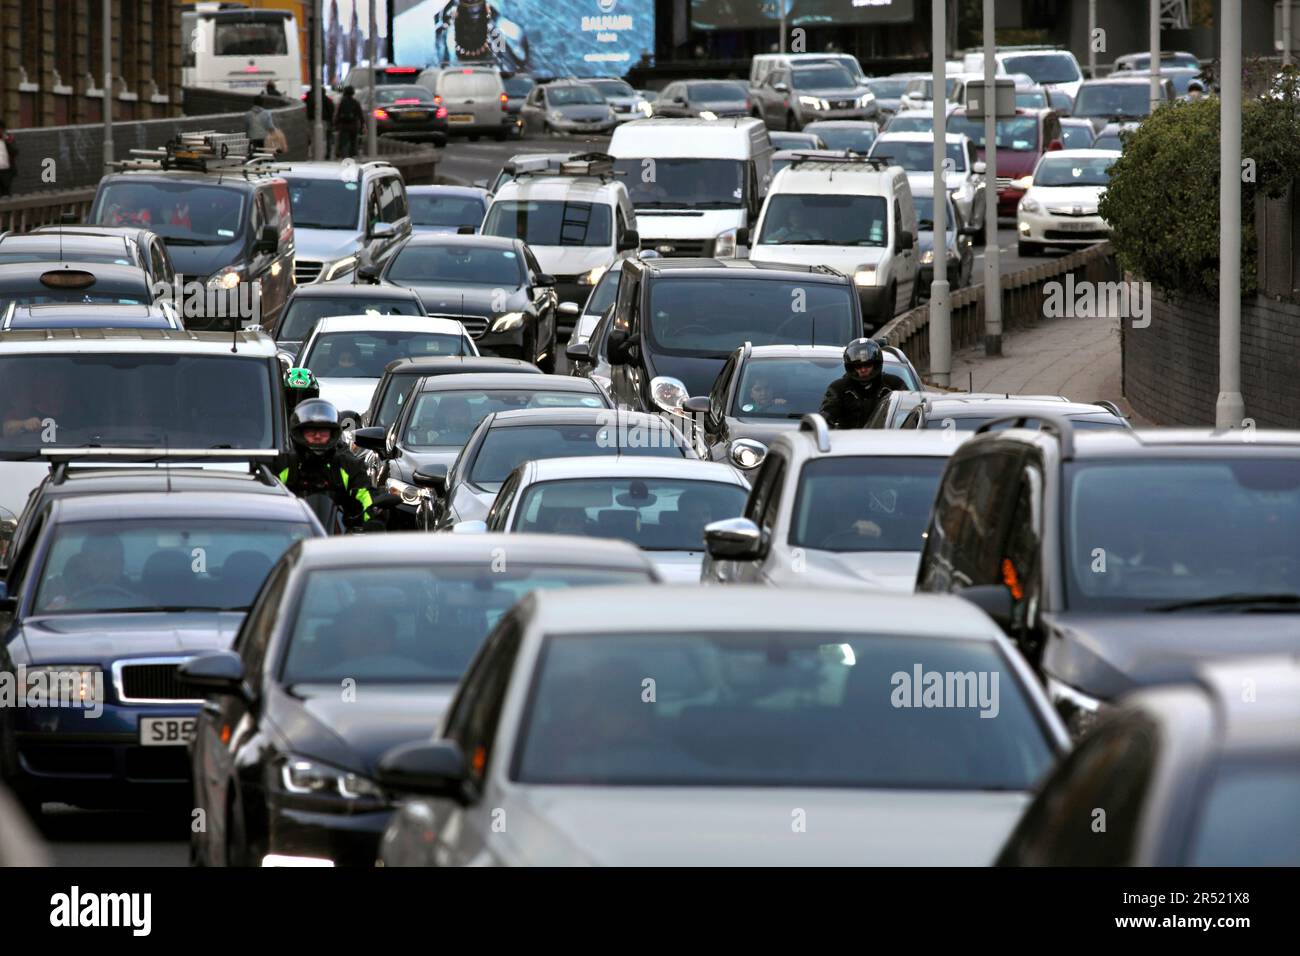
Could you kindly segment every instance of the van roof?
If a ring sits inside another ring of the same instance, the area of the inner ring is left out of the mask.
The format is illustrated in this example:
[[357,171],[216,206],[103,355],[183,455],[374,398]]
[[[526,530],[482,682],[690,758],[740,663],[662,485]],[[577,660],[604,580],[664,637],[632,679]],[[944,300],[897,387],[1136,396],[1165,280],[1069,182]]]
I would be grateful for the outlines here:
[[893,166],[881,169],[858,163],[830,160],[814,160],[789,166],[778,173],[769,189],[769,195],[777,193],[825,193],[829,191],[868,195],[891,194],[895,183],[901,179],[906,181],[906,173],[901,167]]
[[511,180],[500,187],[493,200],[494,204],[505,199],[576,200],[609,204],[617,201],[617,193],[626,189],[621,182],[558,175],[554,176],[540,175]]
[[668,157],[711,159],[748,159],[752,155],[751,144],[757,131],[766,131],[763,122],[750,116],[709,120],[694,118],[653,118],[630,121],[618,127],[611,138],[609,153],[617,158]]

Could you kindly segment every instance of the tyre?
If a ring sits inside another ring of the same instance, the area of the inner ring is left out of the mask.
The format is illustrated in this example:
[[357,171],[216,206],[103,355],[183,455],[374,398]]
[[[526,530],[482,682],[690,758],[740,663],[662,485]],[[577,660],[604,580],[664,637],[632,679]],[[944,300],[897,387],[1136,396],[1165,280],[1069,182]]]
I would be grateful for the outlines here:
[[1042,244],[1033,242],[1027,242],[1022,240],[1018,242],[1018,255],[1022,257],[1033,257],[1043,255],[1043,248]]

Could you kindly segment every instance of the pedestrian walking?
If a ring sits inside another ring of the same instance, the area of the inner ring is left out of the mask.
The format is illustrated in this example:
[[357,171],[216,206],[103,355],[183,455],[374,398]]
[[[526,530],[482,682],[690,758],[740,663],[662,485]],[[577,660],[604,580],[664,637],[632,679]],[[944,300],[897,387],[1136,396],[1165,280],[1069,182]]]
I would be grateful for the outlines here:
[[[325,148],[324,153],[326,159],[332,158],[333,136],[335,112],[334,105],[327,92],[321,90],[322,122]],[[308,93],[306,103],[306,115],[310,129],[314,131],[316,91],[313,87]]]
[[273,114],[265,108],[259,99],[248,112],[245,117],[246,127],[246,132],[251,148],[258,150],[263,149],[267,138],[271,131],[277,129]]
[[12,184],[17,172],[16,165],[18,150],[14,136],[8,132],[5,120],[0,116],[0,197],[11,195]]
[[342,100],[335,111],[335,128],[337,135],[337,158],[353,158],[357,155],[359,136],[364,119],[363,111],[356,98],[354,86],[344,87]]

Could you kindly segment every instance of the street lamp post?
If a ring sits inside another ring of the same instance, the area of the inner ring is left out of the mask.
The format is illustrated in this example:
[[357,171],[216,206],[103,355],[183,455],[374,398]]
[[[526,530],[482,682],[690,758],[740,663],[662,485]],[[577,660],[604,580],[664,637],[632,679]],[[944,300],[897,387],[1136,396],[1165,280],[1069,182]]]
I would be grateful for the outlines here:
[[313,131],[312,136],[314,157],[318,162],[326,159],[326,149],[323,114],[323,91],[322,6],[322,0],[314,0],[312,12],[312,39],[313,61],[312,91],[314,112]]
[[946,0],[932,0],[932,49],[934,142],[933,157],[933,209],[934,261],[929,314],[930,378],[937,385],[948,387],[951,371],[951,318],[946,263],[946,180],[944,162],[946,155]]
[[1243,427],[1245,412],[1241,384],[1241,298],[1240,279],[1241,257],[1241,132],[1242,98],[1241,0],[1222,0],[1220,100],[1221,139],[1220,158],[1220,271],[1219,298],[1220,324],[1220,389],[1216,404],[1216,427],[1225,430]]
[[369,7],[369,33],[368,37],[369,81],[369,91],[367,115],[367,158],[374,159],[377,155],[377,120],[375,114],[376,56],[376,6],[377,0],[370,0]]
[[983,92],[985,144],[984,292],[985,310],[985,355],[998,356],[1002,354],[1002,328],[1000,270],[998,235],[997,156],[996,143],[997,103],[995,73],[994,0],[983,0],[984,72],[985,83]]
[[1160,0],[1149,0],[1150,8],[1150,92],[1151,108],[1153,112],[1161,101],[1161,93],[1160,52],[1161,48],[1160,27]]
[[114,160],[114,148],[112,118],[112,48],[111,44],[112,22],[112,0],[101,0],[102,16],[103,104],[102,110],[104,127],[103,140],[103,161],[107,169]]
[[1096,0],[1089,0],[1088,9],[1089,20],[1088,37],[1088,53],[1089,79],[1096,79],[1096,52],[1094,38],[1096,27]]

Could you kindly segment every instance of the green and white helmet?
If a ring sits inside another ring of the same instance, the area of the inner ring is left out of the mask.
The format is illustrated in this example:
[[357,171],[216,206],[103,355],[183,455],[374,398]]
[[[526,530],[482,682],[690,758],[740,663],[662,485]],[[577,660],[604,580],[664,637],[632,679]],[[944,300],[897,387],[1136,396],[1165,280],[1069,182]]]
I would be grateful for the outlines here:
[[303,367],[289,368],[285,376],[284,386],[288,408],[291,412],[300,402],[319,397],[320,393],[318,381],[310,369]]

